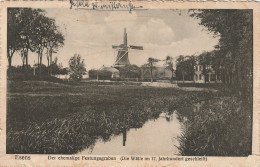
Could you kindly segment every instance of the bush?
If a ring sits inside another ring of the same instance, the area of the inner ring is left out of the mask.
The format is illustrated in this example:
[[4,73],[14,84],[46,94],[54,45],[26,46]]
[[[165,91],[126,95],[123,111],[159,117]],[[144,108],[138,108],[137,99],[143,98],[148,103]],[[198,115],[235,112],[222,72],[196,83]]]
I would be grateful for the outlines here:
[[32,68],[29,66],[23,66],[25,67],[20,66],[8,68],[7,73],[7,78],[8,80],[19,81],[26,81],[30,80],[35,81],[45,81],[58,82],[62,82],[62,80],[52,76],[48,75],[48,70],[46,66],[44,65],[42,65],[42,73],[43,74],[39,75],[39,68],[37,68],[35,69],[36,75],[32,74],[34,73]]
[[89,73],[89,78],[92,79],[96,79],[98,78],[100,80],[111,80],[112,74],[112,72],[104,70],[90,70]]
[[33,69],[30,65],[26,65],[24,66],[19,66],[15,67],[13,66],[8,68],[7,71],[7,75],[12,75],[16,73],[24,73],[33,74]]
[[251,154],[252,148],[251,142],[252,138],[252,119],[251,115],[252,109],[252,104],[248,103],[244,103],[238,98],[234,96],[233,97],[227,96],[222,96],[209,101],[205,101],[205,104],[201,106],[199,110],[188,112],[187,113],[187,109],[181,110],[179,109],[177,113],[178,117],[183,124],[184,125],[183,130],[181,135],[177,138],[180,144],[178,147],[180,155],[185,156],[247,156]]
[[85,59],[81,60],[81,56],[79,54],[75,54],[74,56],[70,58],[69,63],[69,71],[70,79],[77,81],[80,81],[85,73],[86,72],[85,63],[84,65],[84,60]]
[[111,81],[128,81],[139,82],[143,81],[139,78],[111,78]]
[[[44,64],[40,65],[38,68],[38,65],[35,69],[36,76],[37,75],[48,75],[48,67],[45,65]],[[33,72],[33,69],[32,70]]]
[[[141,81],[144,82],[151,82],[151,78],[145,78]],[[153,82],[156,82],[158,80],[154,79],[153,78]]]
[[141,68],[137,67],[139,66],[133,65],[127,65],[129,66],[121,67],[119,69],[120,73],[120,77],[123,78],[140,78],[141,76]]

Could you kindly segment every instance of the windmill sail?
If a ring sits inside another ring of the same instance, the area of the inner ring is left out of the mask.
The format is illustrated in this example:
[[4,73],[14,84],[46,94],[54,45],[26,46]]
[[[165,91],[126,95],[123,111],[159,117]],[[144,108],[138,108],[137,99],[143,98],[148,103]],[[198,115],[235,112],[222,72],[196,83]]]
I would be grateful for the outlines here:
[[131,49],[143,50],[143,47],[142,46],[138,46],[128,45],[130,46],[130,50]]

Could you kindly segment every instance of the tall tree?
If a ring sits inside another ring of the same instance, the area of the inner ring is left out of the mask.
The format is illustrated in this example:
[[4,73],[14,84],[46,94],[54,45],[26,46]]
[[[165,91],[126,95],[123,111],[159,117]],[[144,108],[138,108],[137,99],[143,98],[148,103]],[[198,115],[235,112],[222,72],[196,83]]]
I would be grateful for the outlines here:
[[40,69],[40,75],[41,73],[42,58],[44,49],[46,47],[47,39],[49,38],[48,33],[50,31],[51,27],[53,24],[54,20],[52,19],[50,19],[43,15],[38,15],[37,19],[33,22],[34,29],[32,38],[33,38],[35,50],[38,55],[38,66]]
[[177,58],[176,63],[177,63],[176,68],[176,72],[178,79],[179,77],[179,73],[182,77],[183,84],[184,82],[185,76],[187,73],[186,65],[185,61],[185,57],[182,55],[181,55]]
[[36,31],[34,35],[36,51],[38,54],[38,63],[41,71],[42,58],[44,49],[47,48],[46,55],[48,62],[48,73],[51,74],[52,72],[52,53],[56,52],[59,47],[63,46],[64,42],[64,37],[61,32],[58,31],[58,28],[55,23],[55,20],[47,17],[44,15],[39,15],[37,21],[35,21],[35,27],[37,31]]
[[181,55],[177,58],[176,63],[176,75],[177,79],[179,79],[181,78],[184,84],[184,80],[193,80],[193,79],[195,72],[194,68],[196,61],[196,57],[194,55],[190,56],[185,56]]
[[214,52],[204,52],[198,56],[198,61],[201,66],[202,64],[202,73],[204,76],[205,77],[204,81],[205,83],[208,79],[209,80],[208,74],[211,72],[213,72],[212,66],[214,59]]
[[20,51],[21,56],[23,65],[28,65],[28,55],[29,51],[38,53],[38,67],[39,65],[41,68],[43,51],[46,47],[49,49],[47,58],[49,55],[52,60],[52,53],[64,44],[64,37],[62,33],[58,31],[58,28],[55,23],[55,20],[50,18],[46,16],[44,11],[40,9],[24,8],[8,8],[8,13],[7,20],[8,18],[7,31],[7,55],[9,66],[11,66],[11,61],[13,56],[16,51]]
[[36,25],[38,27],[40,26],[36,24],[39,14],[40,16],[43,12],[44,11],[40,9],[24,8],[19,8],[20,12],[20,15],[17,17],[20,19],[18,19],[20,26],[19,32],[21,40],[21,47],[24,51],[25,60],[25,64],[28,65],[28,55],[29,51],[33,52],[36,51],[35,45],[36,46],[37,44],[35,38],[35,37],[39,31],[37,27],[36,29]]
[[167,56],[165,62],[166,60],[166,69],[170,70],[172,73],[171,80],[173,80],[174,74],[175,69],[174,71],[174,69],[173,58],[169,56]]
[[81,80],[86,71],[85,64],[84,65],[84,60],[81,60],[81,56],[78,54],[74,54],[74,56],[70,58],[69,63],[69,70],[70,78],[77,81]]
[[220,37],[219,43],[217,47],[222,56],[218,54],[215,56],[220,56],[221,62],[217,68],[217,70],[221,68],[224,74],[222,75],[225,77],[226,83],[231,83],[244,88],[238,91],[247,89],[247,90],[252,92],[253,55],[253,10],[194,10],[191,15],[191,16],[199,19],[201,25],[205,26],[210,31],[214,33],[215,35]]
[[19,23],[18,18],[20,14],[20,10],[17,8],[8,8],[7,10],[8,14],[7,21],[7,52],[8,66],[11,67],[12,62],[12,58],[15,52],[19,50],[20,50],[21,44],[21,40],[19,32],[19,30],[21,27]]
[[151,78],[151,82],[153,82],[153,69],[156,67],[154,66],[158,61],[159,63],[159,59],[151,58],[152,57],[148,58],[147,66],[149,67],[150,71]]
[[46,53],[48,64],[48,68],[49,74],[52,74],[52,55],[58,51],[58,48],[63,46],[64,45],[64,41],[65,39],[63,35],[58,29],[58,28],[54,23],[50,30],[49,32],[48,30],[48,37],[46,43],[46,47],[47,49]]

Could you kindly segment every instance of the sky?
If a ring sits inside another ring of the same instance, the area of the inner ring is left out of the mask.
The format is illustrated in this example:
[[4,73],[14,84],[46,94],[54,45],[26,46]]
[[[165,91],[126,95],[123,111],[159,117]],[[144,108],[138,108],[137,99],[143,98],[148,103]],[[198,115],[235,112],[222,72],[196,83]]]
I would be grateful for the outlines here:
[[[148,58],[150,57],[162,60],[166,58],[166,56],[170,56],[176,59],[180,55],[189,55],[202,53],[204,51],[209,51],[213,50],[219,39],[214,37],[204,26],[199,25],[199,20],[190,17],[187,10],[170,10],[166,9],[160,10],[156,9],[148,10],[133,11],[130,13],[127,11],[100,11],[80,9],[52,9],[54,8],[46,9],[45,7],[46,15],[47,16],[55,19],[60,31],[64,34],[65,38],[64,46],[58,50],[59,51],[52,56],[58,58],[58,63],[62,63],[63,67],[68,67],[69,59],[75,54],[80,54],[84,60],[87,70],[93,69],[97,69],[103,66],[112,66],[116,58],[116,51],[112,49],[112,45],[118,45],[123,43],[123,32],[125,27],[127,29],[128,39],[128,45],[132,45],[143,46],[144,50],[129,50],[129,59],[131,64],[142,65],[146,63]],[[21,65],[22,61],[19,55],[16,53],[13,59],[13,65]],[[37,62],[37,55],[33,53],[29,53],[29,63]],[[43,55],[43,63],[47,65],[47,60],[45,55]],[[161,61],[158,65],[162,65]]]

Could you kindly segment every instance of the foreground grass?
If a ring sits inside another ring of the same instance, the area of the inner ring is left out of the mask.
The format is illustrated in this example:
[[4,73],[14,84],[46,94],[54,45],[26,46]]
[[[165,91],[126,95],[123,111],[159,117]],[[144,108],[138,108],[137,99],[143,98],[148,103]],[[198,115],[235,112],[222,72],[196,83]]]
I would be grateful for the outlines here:
[[[101,138],[105,141],[109,141],[111,136],[119,134],[131,128],[140,128],[148,119],[157,119],[161,112],[166,112],[171,113],[177,109],[178,120],[183,123],[183,133],[178,138],[180,145],[178,146],[180,155],[235,156],[246,156],[251,154],[252,138],[252,101],[248,101],[227,91],[215,93],[198,91],[184,91],[172,88],[156,88],[142,87],[135,85],[124,85],[120,84],[106,85],[100,83],[60,84],[48,82],[16,82],[8,82],[7,121],[7,153],[33,153],[38,154],[42,153],[51,154],[72,154],[77,153],[86,148],[93,148],[97,139]],[[198,110],[191,110],[186,108],[193,104],[202,101],[206,103]]]
[[183,109],[180,109],[177,114],[180,121],[183,122],[183,128],[182,135],[178,137],[180,145],[179,147],[180,155],[191,156],[197,155],[200,156],[208,155],[206,156],[247,156],[251,154],[252,142],[252,102],[251,104],[235,96],[228,96],[222,95],[222,96],[213,98],[209,101],[206,101],[206,104],[202,105],[200,109],[193,112],[187,113],[187,110]]
[[[51,154],[74,154],[84,149],[93,147],[97,139],[101,137],[104,141],[108,141],[112,135],[116,135],[131,128],[140,128],[148,119],[156,119],[161,112],[172,112],[176,109],[185,107],[197,102],[212,98],[214,96],[211,92],[193,91],[184,91],[172,88],[156,88],[142,87],[133,85],[129,86],[113,85],[83,84],[72,85],[51,83],[47,82],[16,82],[8,83],[7,120],[7,153],[25,154],[38,154],[42,153]],[[34,96],[29,96],[30,92]]]

